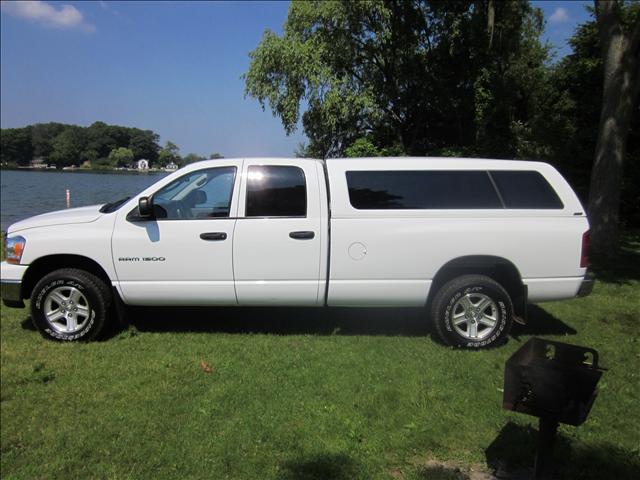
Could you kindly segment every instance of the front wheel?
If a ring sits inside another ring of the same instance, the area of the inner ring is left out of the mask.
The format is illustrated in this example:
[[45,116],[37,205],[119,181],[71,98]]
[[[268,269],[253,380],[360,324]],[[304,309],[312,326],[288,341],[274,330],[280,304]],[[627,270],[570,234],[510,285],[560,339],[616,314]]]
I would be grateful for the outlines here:
[[443,341],[449,345],[473,348],[487,348],[502,343],[510,331],[513,321],[513,308],[511,299],[506,291],[499,283],[484,275],[464,275],[448,282],[437,292],[432,303],[431,316],[438,334]]
[[104,326],[111,299],[109,289],[103,281],[91,273],[82,270],[69,268],[53,271],[41,279],[34,287],[31,298],[31,315],[34,324],[45,338],[63,341],[87,341],[95,338],[102,330]]

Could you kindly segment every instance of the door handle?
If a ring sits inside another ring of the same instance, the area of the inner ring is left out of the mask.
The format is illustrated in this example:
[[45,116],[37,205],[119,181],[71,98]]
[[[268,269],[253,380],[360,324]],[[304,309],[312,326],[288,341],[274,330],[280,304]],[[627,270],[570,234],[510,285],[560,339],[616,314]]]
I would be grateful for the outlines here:
[[315,233],[312,231],[295,231],[289,233],[289,236],[294,239],[312,239],[315,237]]
[[221,241],[226,239],[228,235],[224,232],[207,232],[205,233],[201,233],[200,236],[201,239],[209,241]]

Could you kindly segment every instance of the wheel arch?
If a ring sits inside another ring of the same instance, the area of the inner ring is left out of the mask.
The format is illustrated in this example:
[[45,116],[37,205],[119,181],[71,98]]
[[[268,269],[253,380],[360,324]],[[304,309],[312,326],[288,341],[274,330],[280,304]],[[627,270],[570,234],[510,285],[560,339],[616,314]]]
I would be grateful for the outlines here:
[[86,256],[70,254],[56,254],[40,257],[31,263],[25,273],[22,281],[21,294],[22,298],[29,298],[36,284],[47,274],[59,269],[66,268],[77,268],[91,273],[105,282],[105,284],[111,289],[111,280],[103,267],[96,261]]
[[457,277],[468,274],[478,274],[487,276],[502,285],[512,299],[515,314],[524,318],[526,314],[526,288],[522,281],[521,275],[515,264],[506,258],[490,255],[469,255],[452,259],[440,267],[432,281],[426,305],[429,309],[437,292],[449,281]]

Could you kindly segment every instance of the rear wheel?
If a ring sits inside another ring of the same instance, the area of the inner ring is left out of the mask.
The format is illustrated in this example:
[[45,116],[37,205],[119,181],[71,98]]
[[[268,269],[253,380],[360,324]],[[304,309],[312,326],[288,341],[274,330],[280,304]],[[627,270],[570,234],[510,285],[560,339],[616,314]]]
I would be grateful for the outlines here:
[[87,341],[93,339],[103,330],[111,301],[111,295],[107,286],[101,279],[90,273],[82,270],[69,268],[57,270],[48,274],[37,283],[33,290],[31,298],[31,315],[34,324],[44,338],[66,341]]
[[437,292],[432,303],[431,316],[439,336],[448,345],[472,348],[487,348],[503,342],[510,331],[513,321],[513,309],[512,302],[507,292],[499,283],[484,275],[464,275],[448,282]]

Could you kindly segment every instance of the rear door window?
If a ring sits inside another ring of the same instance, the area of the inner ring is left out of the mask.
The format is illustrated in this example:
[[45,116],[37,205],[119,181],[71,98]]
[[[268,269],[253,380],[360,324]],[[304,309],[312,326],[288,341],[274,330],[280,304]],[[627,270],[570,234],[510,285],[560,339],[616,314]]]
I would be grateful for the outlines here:
[[304,173],[300,168],[293,166],[265,166],[253,165],[248,167],[246,203],[246,217],[305,217],[307,209],[306,183]]

